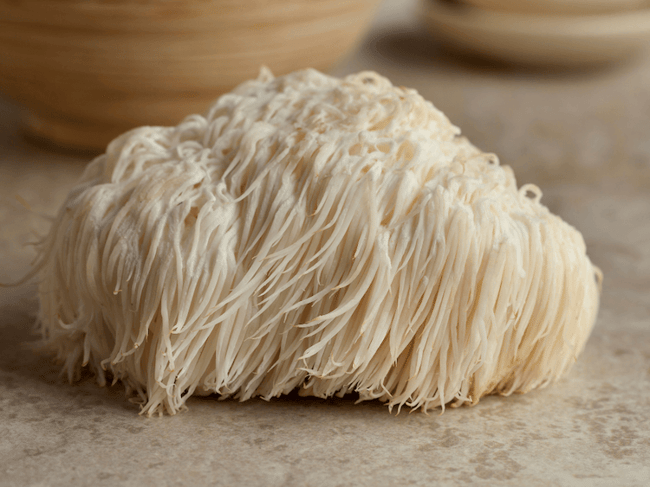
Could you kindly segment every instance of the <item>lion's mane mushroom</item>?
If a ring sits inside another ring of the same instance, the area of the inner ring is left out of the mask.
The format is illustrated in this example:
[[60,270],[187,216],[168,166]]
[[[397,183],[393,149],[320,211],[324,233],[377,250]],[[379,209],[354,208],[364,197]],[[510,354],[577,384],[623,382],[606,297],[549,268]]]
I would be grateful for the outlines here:
[[585,345],[598,309],[600,274],[587,257],[580,233],[540,204],[540,191],[530,184],[518,189],[512,171],[470,144],[440,111],[413,90],[395,87],[376,73],[364,72],[340,80],[309,69],[278,78],[266,71],[218,99],[205,116],[191,115],[175,127],[140,127],[121,136],[87,167],[79,184],[72,190],[40,248],[40,323],[45,342],[64,363],[71,380],[87,365],[103,384],[107,373],[141,396],[143,413],[178,412],[191,395],[215,393],[244,400],[257,396],[271,398],[299,388],[302,394],[322,397],[357,392],[361,399],[379,398],[391,407],[427,408],[476,402],[485,394],[523,392],[548,384],[567,371]]

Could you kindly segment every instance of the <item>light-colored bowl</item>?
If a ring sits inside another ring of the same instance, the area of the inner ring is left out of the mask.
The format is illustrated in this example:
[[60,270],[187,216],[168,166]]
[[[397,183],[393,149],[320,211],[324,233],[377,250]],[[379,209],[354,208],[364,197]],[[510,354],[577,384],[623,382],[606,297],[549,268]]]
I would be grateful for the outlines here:
[[217,97],[242,81],[258,75],[261,65],[267,65],[276,75],[307,67],[326,69],[355,45],[367,28],[379,0],[28,0],[20,1],[0,0],[0,90],[26,107],[25,124],[32,133],[62,146],[101,149],[114,137],[137,125],[175,125],[187,114],[201,112]]
[[431,33],[443,43],[463,48],[478,54],[522,65],[575,66],[597,65],[621,60],[634,54],[648,46],[650,41],[650,8],[608,14],[572,16],[527,14],[488,10],[470,6],[452,5],[435,0],[423,0],[423,17]]
[[558,14],[594,14],[639,9],[649,5],[648,0],[458,0],[464,3],[486,9],[525,13]]

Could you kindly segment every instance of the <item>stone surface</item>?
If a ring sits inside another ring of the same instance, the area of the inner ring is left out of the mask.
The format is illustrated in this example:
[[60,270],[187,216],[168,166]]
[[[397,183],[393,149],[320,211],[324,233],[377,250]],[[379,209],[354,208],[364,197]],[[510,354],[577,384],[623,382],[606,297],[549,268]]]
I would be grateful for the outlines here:
[[[513,167],[520,183],[535,182],[544,192],[543,202],[584,233],[590,257],[606,274],[601,309],[593,335],[569,376],[545,389],[519,396],[485,398],[476,407],[447,410],[443,415],[402,412],[391,416],[384,405],[374,402],[355,405],[354,398],[323,400],[290,396],[272,401],[218,401],[215,397],[190,399],[189,411],[173,417],[142,418],[136,405],[128,403],[120,386],[99,388],[89,376],[71,386],[58,377],[59,368],[33,350],[33,315],[36,309],[34,282],[0,290],[0,485],[258,485],[262,486],[417,485],[507,485],[644,486],[650,484],[650,164],[650,57],[609,69],[578,73],[529,71],[459,59],[438,50],[418,28],[413,2],[386,1],[371,33],[358,50],[333,70],[337,76],[362,69],[375,69],[397,83],[416,88],[449,116],[478,147],[498,153],[502,163]],[[0,104],[0,282],[10,282],[27,272],[33,253],[28,244],[47,228],[47,218],[59,205],[90,157],[56,153],[25,140],[18,130],[19,109],[4,100]]]

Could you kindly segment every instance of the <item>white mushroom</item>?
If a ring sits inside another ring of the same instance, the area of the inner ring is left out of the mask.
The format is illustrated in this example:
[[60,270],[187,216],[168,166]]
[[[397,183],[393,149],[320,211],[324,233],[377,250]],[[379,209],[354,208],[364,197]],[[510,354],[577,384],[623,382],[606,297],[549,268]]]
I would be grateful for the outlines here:
[[103,384],[107,373],[141,395],[144,413],[180,411],[190,395],[214,393],[243,400],[258,396],[272,398],[299,388],[302,394],[322,397],[357,392],[362,400],[378,398],[390,406],[419,408],[476,403],[484,394],[524,392],[547,384],[565,374],[585,345],[598,309],[600,274],[587,257],[580,233],[540,204],[540,190],[529,184],[518,190],[511,170],[470,144],[440,111],[413,90],[395,87],[376,73],[364,72],[339,80],[310,69],[275,78],[267,70],[217,100],[205,116],[191,115],[176,127],[142,127],[122,135],[88,166],[79,184],[70,193],[40,249],[40,324],[46,343],[64,363],[71,380],[87,365]]

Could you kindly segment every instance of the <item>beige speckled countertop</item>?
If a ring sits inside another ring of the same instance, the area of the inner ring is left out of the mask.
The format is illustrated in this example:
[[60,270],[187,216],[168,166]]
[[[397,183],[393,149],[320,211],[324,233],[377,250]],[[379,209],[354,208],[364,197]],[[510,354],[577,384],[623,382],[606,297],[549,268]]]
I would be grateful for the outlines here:
[[[548,388],[520,396],[485,398],[476,407],[448,410],[442,415],[418,413],[390,416],[385,406],[375,402],[354,405],[353,400],[324,400],[290,397],[265,403],[259,400],[242,403],[205,398],[189,400],[189,412],[172,417],[146,419],[138,415],[138,407],[125,400],[121,387],[98,388],[89,377],[72,386],[59,380],[57,368],[28,348],[36,303],[33,283],[0,290],[0,485],[249,485],[253,486],[434,485],[509,485],[650,486],[650,56],[612,69],[578,73],[522,72],[489,65],[468,63],[440,53],[413,24],[412,1],[387,1],[366,41],[333,71],[339,75],[363,69],[375,69],[399,84],[415,87],[449,116],[478,147],[499,154],[502,163],[512,165],[520,183],[535,182],[544,190],[543,202],[584,233],[591,259],[606,273],[601,310],[593,335],[569,376]],[[54,153],[25,141],[18,129],[19,109],[4,100],[0,104],[0,283],[12,280],[27,270],[32,253],[26,244],[47,227],[47,220],[25,210],[15,198],[17,193],[37,212],[53,214],[89,158]]]

